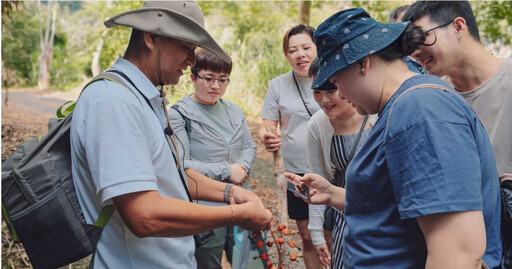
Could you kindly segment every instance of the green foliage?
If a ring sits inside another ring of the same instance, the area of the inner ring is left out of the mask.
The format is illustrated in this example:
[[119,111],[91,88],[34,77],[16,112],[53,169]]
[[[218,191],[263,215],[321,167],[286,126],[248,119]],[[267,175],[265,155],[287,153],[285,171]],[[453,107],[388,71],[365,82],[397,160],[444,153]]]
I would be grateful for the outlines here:
[[[117,58],[123,55],[128,43],[131,33],[131,29],[124,27],[113,27],[115,28],[108,29],[103,49],[101,55],[101,64],[102,70],[104,70],[111,66]],[[110,17],[125,11],[136,9],[141,7],[143,1],[122,1],[118,2],[114,2],[111,8],[103,12],[104,15],[96,29],[102,33],[106,30],[103,22]],[[95,48],[97,43],[93,43]],[[100,1],[99,4],[104,5]]]
[[477,20],[481,37],[489,40],[493,42],[501,41],[505,44],[510,45],[512,41],[512,1],[480,1],[471,3],[473,9]]
[[[299,22],[300,1],[198,1],[205,15],[206,27],[211,34],[230,55],[234,63],[231,78],[232,82],[229,86],[225,98],[236,103],[249,115],[258,115],[270,80],[291,70],[282,52],[282,38],[287,29]],[[142,5],[142,1],[111,1],[107,2],[87,1],[60,1],[57,23],[57,30],[51,72],[53,88],[67,90],[78,86],[92,77],[91,66],[93,55],[102,38],[104,42],[101,53],[100,66],[104,70],[111,66],[115,60],[124,54],[132,30],[124,27],[115,27],[107,30],[103,24],[107,18],[125,11],[138,8]],[[3,73],[2,80],[5,86],[32,86],[37,83],[39,46],[39,26],[36,2],[23,2],[9,1],[2,3],[2,56]],[[497,42],[501,44],[510,44],[512,33],[512,2],[506,1],[472,2],[482,36],[489,42]],[[390,11],[399,6],[412,3],[407,1],[320,1],[314,0],[311,6],[310,24],[315,27],[331,15],[343,9],[354,7],[363,7],[377,20],[387,22]],[[171,93],[168,99],[175,101],[192,92],[193,88],[186,74],[179,84],[168,88]]]
[[[261,2],[257,1],[247,2],[205,2],[199,3],[208,18],[206,27],[230,55],[233,61],[233,70],[231,76],[232,81],[224,98],[233,101],[242,108],[246,114],[251,115],[258,114],[270,80],[277,76],[291,70],[282,52],[282,38],[287,29],[298,23],[298,14],[299,2]],[[187,79],[182,79],[181,83],[174,88],[170,100],[176,100],[193,91],[192,86]]]
[[[38,63],[33,61],[34,57],[36,60],[40,50],[39,45],[39,40],[38,21],[37,16],[34,16],[34,9],[29,6],[15,10],[11,10],[9,14],[10,16],[7,22],[2,25],[2,57],[3,67],[9,70],[8,74],[11,76],[18,76],[15,78],[2,76],[2,82],[7,84],[3,86],[14,86],[8,84],[15,84],[15,86],[28,86],[37,84],[37,72],[33,72],[34,68],[33,65]],[[2,13],[2,17],[5,21],[4,13]],[[4,3],[2,3],[2,8],[4,7]]]
[[17,9],[22,8],[23,4],[23,2],[19,1],[15,1],[5,0],[7,1],[2,1],[1,5],[2,23],[5,23],[10,17],[13,10]]
[[400,6],[412,4],[410,1],[351,1],[352,7],[361,7],[368,11],[373,18],[378,21],[389,23],[389,16],[392,11]]

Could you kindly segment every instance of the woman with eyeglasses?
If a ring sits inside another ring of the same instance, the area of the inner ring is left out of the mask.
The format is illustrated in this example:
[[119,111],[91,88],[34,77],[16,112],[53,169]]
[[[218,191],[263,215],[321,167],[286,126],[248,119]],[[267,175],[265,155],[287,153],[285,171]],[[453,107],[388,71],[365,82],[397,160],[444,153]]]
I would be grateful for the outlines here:
[[[173,105],[169,112],[174,131],[184,155],[184,167],[193,169],[213,179],[248,188],[247,180],[251,166],[254,160],[256,151],[252,136],[244,114],[238,106],[222,98],[226,91],[230,81],[229,76],[233,67],[205,49],[199,49],[196,53],[196,64],[191,69],[190,77],[195,89],[194,93],[184,97]],[[233,233],[233,227],[223,227],[214,230],[215,236],[204,245],[196,249],[195,257],[199,268],[222,268],[221,263],[223,250],[231,264],[234,244]],[[200,204],[211,205],[223,205],[211,202],[199,201]],[[191,187],[191,192],[195,191]]]
[[355,8],[341,11],[333,15],[319,26],[315,36],[320,62],[320,67],[312,89],[338,89],[341,96],[351,103],[359,114],[365,115],[378,113],[379,117],[364,144],[353,158],[346,171],[346,188],[336,187],[318,175],[308,174],[302,177],[291,174],[284,175],[296,182],[299,189],[303,185],[309,186],[311,204],[325,204],[344,210],[346,223],[343,233],[343,268],[495,268],[500,265],[502,250],[500,230],[500,187],[493,150],[488,136],[477,116],[461,96],[451,87],[436,76],[418,74],[410,71],[402,59],[425,44],[425,34],[422,29],[407,22],[389,24],[377,22],[363,9]]
[[[312,81],[308,75],[308,71],[311,64],[316,57],[316,47],[313,41],[314,28],[304,25],[297,25],[288,30],[283,39],[283,52],[292,70],[272,80],[269,85],[264,102],[261,115],[263,122],[260,127],[259,136],[268,151],[273,152],[281,149],[283,159],[286,171],[301,174],[307,173],[309,169],[307,154],[307,136],[308,122],[312,115],[320,109],[313,97],[311,89]],[[302,199],[296,197],[288,190],[287,199],[288,214],[290,218],[295,220],[303,243],[303,259],[308,269],[321,267],[313,246],[313,242],[308,229],[308,221],[309,217],[308,206]],[[268,127],[277,127],[279,124],[281,135],[276,135],[268,131]],[[322,238],[318,238],[319,244],[326,241]]]

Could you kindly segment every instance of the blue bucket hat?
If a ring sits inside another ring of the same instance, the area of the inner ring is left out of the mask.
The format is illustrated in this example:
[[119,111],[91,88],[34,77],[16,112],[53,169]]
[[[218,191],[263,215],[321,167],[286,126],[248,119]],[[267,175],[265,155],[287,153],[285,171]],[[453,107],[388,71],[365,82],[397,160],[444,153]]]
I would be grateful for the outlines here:
[[329,78],[339,71],[347,67],[353,63],[388,46],[402,34],[410,22],[405,22],[389,24],[382,23],[375,21],[363,8],[353,8],[341,11],[328,18],[316,30],[314,36],[314,41],[317,47],[317,52],[320,63],[319,69],[315,80],[312,86],[313,89],[322,89],[327,90],[336,89],[336,86],[329,82]]

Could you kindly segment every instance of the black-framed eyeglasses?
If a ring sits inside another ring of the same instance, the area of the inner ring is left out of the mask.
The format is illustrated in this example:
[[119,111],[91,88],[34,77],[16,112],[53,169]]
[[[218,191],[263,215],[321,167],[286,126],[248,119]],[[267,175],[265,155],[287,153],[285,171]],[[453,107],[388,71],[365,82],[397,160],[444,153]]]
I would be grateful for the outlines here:
[[195,76],[203,80],[204,83],[208,85],[211,85],[215,83],[215,81],[218,81],[219,85],[222,86],[226,86],[230,83],[230,79],[228,78],[221,78],[217,79],[206,77],[204,78],[197,74],[195,74]]
[[440,28],[447,26],[453,22],[453,20],[450,21],[445,23],[432,28],[426,31],[424,31],[424,34],[428,34],[428,33]]

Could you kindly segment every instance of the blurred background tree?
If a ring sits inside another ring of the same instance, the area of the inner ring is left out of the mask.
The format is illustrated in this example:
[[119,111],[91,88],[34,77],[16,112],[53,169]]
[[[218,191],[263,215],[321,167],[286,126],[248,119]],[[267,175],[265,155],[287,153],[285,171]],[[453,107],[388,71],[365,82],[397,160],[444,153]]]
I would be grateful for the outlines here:
[[[301,22],[307,22],[314,27],[331,15],[340,10],[351,7],[364,7],[376,20],[388,22],[389,12],[399,6],[412,3],[409,1],[304,1],[198,1],[205,15],[206,27],[215,38],[231,56],[234,63],[231,83],[225,98],[236,103],[250,116],[258,116],[270,80],[275,77],[290,70],[282,50],[282,38],[287,29]],[[115,60],[123,54],[129,39],[130,30],[123,27],[106,29],[103,24],[106,19],[123,11],[140,7],[143,1],[109,1],[104,2],[88,1],[58,1],[56,5],[56,15],[55,37],[53,41],[53,55],[50,68],[50,89],[55,90],[77,90],[93,76],[109,67]],[[37,2],[2,1],[2,84],[4,88],[34,88],[38,82],[38,59],[41,52]],[[512,39],[512,1],[484,1],[472,3],[485,46],[495,54],[508,57],[512,54],[510,46]],[[193,91],[189,76],[185,75],[179,84],[169,89],[169,100],[173,102]],[[51,2],[41,1],[41,10],[45,10]]]

